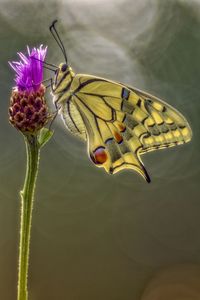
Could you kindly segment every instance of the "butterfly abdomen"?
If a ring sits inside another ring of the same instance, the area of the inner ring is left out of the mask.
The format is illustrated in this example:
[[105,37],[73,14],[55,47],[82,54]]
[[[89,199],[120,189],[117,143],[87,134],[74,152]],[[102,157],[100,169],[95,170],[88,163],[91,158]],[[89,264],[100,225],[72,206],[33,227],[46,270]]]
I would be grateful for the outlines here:
[[84,139],[86,139],[86,130],[81,116],[75,105],[74,105],[72,101],[69,100],[67,101],[61,105],[60,112],[65,125],[70,132]]

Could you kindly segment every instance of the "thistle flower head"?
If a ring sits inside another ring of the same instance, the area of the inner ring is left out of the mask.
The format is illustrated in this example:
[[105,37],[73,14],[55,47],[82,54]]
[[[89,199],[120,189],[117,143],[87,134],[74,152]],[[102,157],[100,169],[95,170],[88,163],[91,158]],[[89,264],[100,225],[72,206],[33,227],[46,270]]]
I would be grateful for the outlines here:
[[47,47],[43,48],[42,44],[39,48],[34,48],[30,50],[27,46],[27,54],[26,56],[21,52],[18,53],[20,60],[18,61],[9,62],[10,65],[15,72],[15,81],[16,85],[13,89],[11,96],[10,102],[9,113],[10,117],[9,120],[11,124],[24,133],[34,133],[41,129],[45,125],[48,120],[48,110],[45,99],[44,100],[45,88],[42,83],[43,77],[43,62],[45,58],[47,50]]

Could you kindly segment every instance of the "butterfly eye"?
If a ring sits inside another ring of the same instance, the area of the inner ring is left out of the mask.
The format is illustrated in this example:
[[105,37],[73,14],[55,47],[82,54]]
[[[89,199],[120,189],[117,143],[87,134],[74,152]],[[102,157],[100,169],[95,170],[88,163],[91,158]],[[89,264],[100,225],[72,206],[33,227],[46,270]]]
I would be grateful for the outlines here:
[[67,64],[63,64],[61,68],[61,71],[64,72],[67,70]]

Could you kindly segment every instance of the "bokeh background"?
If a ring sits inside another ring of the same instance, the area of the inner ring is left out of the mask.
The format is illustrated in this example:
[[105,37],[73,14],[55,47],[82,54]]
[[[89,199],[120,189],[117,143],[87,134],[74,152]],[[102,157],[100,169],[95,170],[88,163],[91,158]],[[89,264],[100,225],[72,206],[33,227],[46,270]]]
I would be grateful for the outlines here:
[[[58,28],[67,50],[70,63],[76,72],[93,74],[130,84],[162,98],[182,112],[191,125],[194,135],[191,143],[178,147],[147,154],[143,157],[145,165],[151,175],[152,183],[148,185],[141,177],[130,171],[111,176],[92,165],[86,154],[86,145],[69,134],[58,118],[54,125],[55,135],[41,153],[41,161],[33,217],[29,279],[29,288],[30,300],[154,300],[200,300],[200,163],[200,139],[200,2],[189,0],[185,1],[139,0],[104,0],[4,1],[0,0],[0,8],[0,138],[0,300],[16,300],[20,200],[17,194],[23,183],[25,168],[25,149],[22,136],[8,124],[7,113],[10,92],[13,85],[13,74],[6,61],[16,59],[16,51],[24,51],[26,45],[35,46],[42,43],[49,46],[47,61],[56,64],[63,60],[62,54],[49,32],[48,26],[55,18],[59,20]],[[46,79],[53,74],[46,72]],[[48,100],[51,107],[51,95]]]

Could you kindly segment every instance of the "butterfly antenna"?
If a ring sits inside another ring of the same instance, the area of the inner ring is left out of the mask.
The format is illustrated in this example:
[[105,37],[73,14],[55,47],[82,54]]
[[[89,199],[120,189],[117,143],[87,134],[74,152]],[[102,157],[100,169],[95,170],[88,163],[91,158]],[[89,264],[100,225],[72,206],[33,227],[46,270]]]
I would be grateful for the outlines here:
[[[50,70],[55,72],[58,68],[56,65],[48,63],[35,57],[31,57],[31,59],[33,59],[39,61],[44,64],[43,67]],[[49,68],[52,67],[56,69]]]
[[55,26],[55,25],[57,22],[57,20],[54,20],[50,26],[49,29],[53,37],[57,43],[63,54],[66,62],[67,64],[67,57],[65,48],[61,39],[59,35]]

